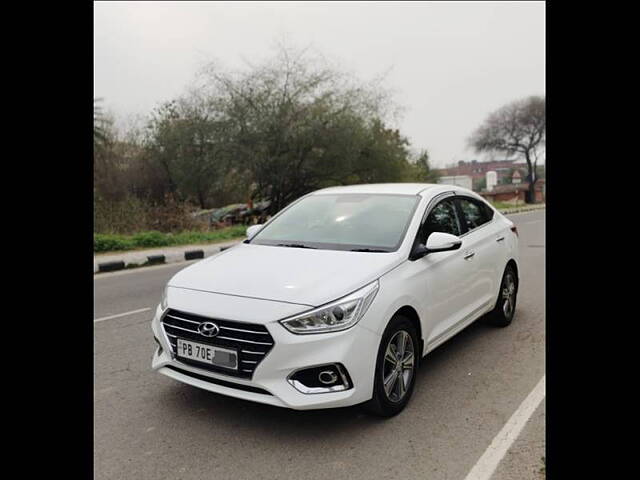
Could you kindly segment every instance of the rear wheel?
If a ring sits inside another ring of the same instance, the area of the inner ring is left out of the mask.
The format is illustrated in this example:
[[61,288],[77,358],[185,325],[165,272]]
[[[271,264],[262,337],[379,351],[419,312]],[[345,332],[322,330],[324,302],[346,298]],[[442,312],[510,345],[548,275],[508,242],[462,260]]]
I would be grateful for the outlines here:
[[496,305],[493,311],[488,314],[486,318],[486,322],[492,325],[500,327],[505,327],[511,324],[515,313],[516,304],[518,289],[518,282],[515,270],[511,265],[507,265],[504,272]]
[[386,417],[395,415],[404,409],[412,394],[415,382],[415,375],[420,353],[419,352],[417,333],[411,321],[405,317],[398,315],[391,320],[382,337],[377,357],[375,373],[373,398],[365,406],[366,410],[373,414]]

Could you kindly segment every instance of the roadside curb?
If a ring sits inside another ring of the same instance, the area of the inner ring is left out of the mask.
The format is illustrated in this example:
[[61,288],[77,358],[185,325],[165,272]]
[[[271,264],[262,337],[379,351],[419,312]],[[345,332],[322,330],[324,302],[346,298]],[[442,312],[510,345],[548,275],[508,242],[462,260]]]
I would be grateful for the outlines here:
[[522,213],[526,212],[539,210],[546,209],[546,204],[543,204],[539,205],[524,207],[519,207],[500,210],[499,211],[503,214]]
[[186,245],[180,248],[173,247],[169,250],[163,251],[156,249],[152,251],[144,251],[123,252],[117,255],[112,255],[94,256],[94,274],[99,273],[166,264],[175,263],[198,259],[202,259],[227,249],[242,241],[237,239],[236,241],[219,244],[205,245]]

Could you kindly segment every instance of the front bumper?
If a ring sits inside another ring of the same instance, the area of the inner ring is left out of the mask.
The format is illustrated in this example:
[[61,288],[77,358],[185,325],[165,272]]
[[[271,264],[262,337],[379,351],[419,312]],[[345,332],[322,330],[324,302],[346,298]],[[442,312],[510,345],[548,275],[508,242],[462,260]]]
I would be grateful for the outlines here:
[[[308,335],[296,335],[289,332],[276,321],[264,324],[276,344],[258,365],[250,381],[194,367],[183,363],[173,357],[168,340],[161,325],[162,310],[158,306],[152,324],[152,329],[162,348],[157,348],[152,361],[152,369],[181,382],[216,393],[261,403],[300,410],[343,407],[365,402],[372,397],[375,365],[380,338],[376,333],[357,325],[342,332]],[[346,368],[354,387],[346,391],[323,393],[301,393],[287,381],[287,377],[297,369],[339,362]],[[260,393],[233,388],[229,384],[252,387],[267,391]],[[207,379],[222,381],[225,385],[210,383]],[[187,375],[168,367],[173,367],[197,376]]]

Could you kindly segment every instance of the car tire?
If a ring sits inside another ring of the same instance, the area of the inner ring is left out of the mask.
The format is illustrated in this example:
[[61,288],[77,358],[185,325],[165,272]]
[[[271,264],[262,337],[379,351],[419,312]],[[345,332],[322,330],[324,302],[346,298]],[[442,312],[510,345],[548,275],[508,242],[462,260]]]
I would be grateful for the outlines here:
[[503,274],[496,304],[494,308],[485,318],[485,323],[498,327],[505,327],[511,324],[515,314],[518,289],[518,278],[515,270],[512,265],[507,265]]
[[[371,400],[364,405],[365,410],[371,414],[383,417],[391,417],[403,410],[411,398],[415,383],[416,373],[421,354],[417,332],[412,322],[407,318],[401,315],[396,315],[391,320],[383,333],[377,356],[375,371],[373,396]],[[390,355],[395,351],[395,363],[391,362]],[[402,366],[398,367],[398,359],[403,354]],[[398,351],[398,345],[404,345],[404,353]],[[386,390],[384,384],[385,376],[388,381]]]

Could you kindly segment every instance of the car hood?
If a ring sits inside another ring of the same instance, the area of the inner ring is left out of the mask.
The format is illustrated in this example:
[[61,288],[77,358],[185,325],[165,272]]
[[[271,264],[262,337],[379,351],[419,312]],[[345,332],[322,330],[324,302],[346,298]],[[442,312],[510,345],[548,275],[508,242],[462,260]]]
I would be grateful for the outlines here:
[[398,252],[386,253],[357,252],[268,246],[242,243],[188,267],[176,274],[169,282],[169,286],[216,293],[313,306],[319,306],[352,292],[378,278],[405,260]]

